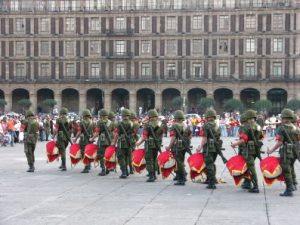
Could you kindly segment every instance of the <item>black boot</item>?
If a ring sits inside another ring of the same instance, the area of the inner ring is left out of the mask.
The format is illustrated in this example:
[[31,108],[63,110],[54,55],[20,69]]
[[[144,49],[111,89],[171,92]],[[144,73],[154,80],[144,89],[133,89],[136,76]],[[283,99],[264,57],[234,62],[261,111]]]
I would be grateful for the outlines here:
[[131,164],[129,167],[130,174],[134,174],[133,168]]
[[89,169],[87,164],[81,172],[82,173],[89,173]]
[[248,190],[252,188],[252,185],[250,180],[249,179],[245,179],[242,185],[241,186],[242,189],[247,189]]
[[281,193],[280,196],[287,197],[292,197],[293,195],[293,193],[292,188],[288,187],[290,188],[286,188],[285,192]]
[[91,170],[91,166],[92,165],[88,164],[87,169],[90,170]]
[[62,162],[61,171],[66,171],[67,170],[66,165],[66,160],[64,159],[62,159]]
[[31,165],[30,163],[29,168],[27,171],[28,172],[34,172],[35,169],[32,163]]
[[119,178],[124,179],[128,178],[127,177],[126,173],[126,169],[122,169],[122,171],[121,169],[122,173],[119,177]]
[[105,171],[106,175],[109,174],[110,170],[109,172],[109,168],[108,170],[107,167]]
[[98,176],[105,176],[106,174],[105,167],[102,167],[102,169],[100,173],[99,172]]
[[129,176],[129,171],[127,167],[126,168],[125,170],[126,176]]
[[248,192],[251,193],[259,193],[258,185],[256,184],[255,183],[251,189],[250,188]]
[[184,178],[184,174],[178,173],[177,172],[177,177],[178,179],[176,183],[173,184],[175,185],[184,186],[185,184]]
[[155,181],[154,172],[149,172],[149,177],[146,182],[154,182]]
[[216,189],[215,181],[213,177],[212,179],[207,179],[208,184],[206,188],[209,189]]
[[178,179],[178,174],[176,172],[174,179],[173,177],[173,181],[177,181]]
[[154,172],[154,179],[157,180],[156,172]]

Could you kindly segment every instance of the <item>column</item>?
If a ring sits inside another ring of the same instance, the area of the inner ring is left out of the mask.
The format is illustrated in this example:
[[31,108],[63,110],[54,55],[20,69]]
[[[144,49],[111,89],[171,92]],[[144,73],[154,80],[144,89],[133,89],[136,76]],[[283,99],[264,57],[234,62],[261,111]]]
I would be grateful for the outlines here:
[[32,104],[30,108],[31,108],[31,109],[35,114],[37,111],[37,97],[36,93],[32,92],[30,92],[29,97],[30,100]]
[[4,95],[5,100],[7,103],[7,105],[5,107],[5,112],[13,111],[12,110],[12,94],[11,92],[9,93],[5,93],[5,97]]
[[260,91],[260,100],[266,100],[267,98],[267,93],[264,89],[263,91]]
[[136,99],[137,97],[136,92],[133,92],[133,91],[129,93],[129,109],[135,112],[136,112],[137,108],[136,103],[137,105],[136,101],[137,103]]
[[101,101],[104,101],[104,108],[109,111],[111,111],[111,99],[112,101],[111,96],[111,92],[105,91],[104,95],[104,99]]
[[159,112],[161,113],[162,111],[162,93],[160,91],[156,91],[158,92],[155,92],[155,109]]
[[62,105],[62,97],[61,92],[55,92],[54,94],[54,98],[57,103],[55,107],[56,108],[59,110],[61,109]]
[[87,108],[86,99],[86,95],[85,93],[81,93],[80,91],[79,96],[79,113],[81,112]]

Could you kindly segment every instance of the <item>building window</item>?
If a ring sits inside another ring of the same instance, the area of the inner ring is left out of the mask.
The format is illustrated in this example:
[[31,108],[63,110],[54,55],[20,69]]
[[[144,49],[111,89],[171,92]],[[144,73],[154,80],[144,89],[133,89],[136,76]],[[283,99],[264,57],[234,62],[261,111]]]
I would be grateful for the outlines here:
[[74,32],[75,30],[75,19],[73,18],[66,18],[65,23],[66,27],[65,25],[65,31],[68,32]]
[[246,76],[249,77],[254,77],[255,75],[255,63],[253,62],[247,62],[246,65]]
[[148,63],[142,63],[141,66],[141,74],[142,78],[149,78],[151,74],[150,73],[150,64]]
[[220,63],[219,66],[219,76],[222,77],[227,77],[229,76],[228,63]]
[[75,54],[75,45],[74,41],[66,41],[65,44],[65,48],[66,56],[74,56]]
[[167,51],[166,51],[168,55],[176,55],[177,49],[177,45],[176,40],[167,40]]
[[202,16],[193,16],[192,25],[192,29],[195,30],[202,30]]
[[167,66],[167,76],[168,76],[167,78],[175,79],[175,75],[176,67],[175,63],[168,63]]
[[149,40],[142,40],[141,43],[141,53],[144,54],[150,54],[151,48],[151,41]]
[[20,6],[19,3],[19,1],[10,1],[10,7],[11,11],[18,11]]
[[202,64],[200,63],[193,63],[192,66],[192,76],[195,78],[201,78],[202,76]]
[[24,19],[20,18],[16,18],[15,21],[15,30],[16,32],[21,33],[25,32],[25,24]]
[[116,41],[115,44],[115,49],[116,55],[125,55],[125,41]]
[[116,30],[125,30],[126,28],[125,18],[123,17],[117,17],[116,20],[116,25],[115,23],[116,27],[115,25]]
[[90,41],[90,52],[92,55],[96,55],[100,54],[100,41]]
[[91,63],[90,66],[90,70],[91,78],[100,78],[100,67],[99,63]]
[[56,9],[56,4],[55,0],[49,0],[48,3],[48,7],[49,11],[55,11]]
[[47,33],[51,32],[50,31],[50,19],[48,18],[41,18],[40,21],[40,32]]
[[68,77],[75,77],[75,65],[72,63],[67,63],[65,69],[65,76]]
[[220,31],[225,31],[229,30],[229,16],[225,15],[221,15],[219,18],[219,27]]
[[85,5],[87,10],[89,11],[94,10],[94,0],[85,0]]
[[282,77],[282,63],[280,62],[274,62],[273,65],[273,69],[272,73],[273,71],[273,76],[276,77]]
[[17,63],[16,66],[16,77],[24,77],[26,76],[25,69],[25,64],[23,63]]
[[41,42],[40,47],[40,56],[49,56],[49,52],[50,52],[49,50],[50,46],[50,42],[48,41],[41,41],[40,44]]
[[167,30],[171,30],[175,31],[177,27],[176,18],[175,16],[168,16],[167,19]]
[[273,17],[273,29],[278,30],[283,29],[283,15],[281,14],[274,14]]
[[141,17],[141,30],[143,31],[147,31],[151,29],[151,18],[149,17]]
[[255,53],[256,44],[255,39],[251,38],[247,38],[249,39],[246,39],[246,53]]
[[47,63],[41,63],[40,66],[40,76],[43,77],[50,77],[50,65]]
[[274,38],[273,41],[273,52],[279,53],[283,52],[283,39],[281,38]]
[[220,39],[219,44],[219,54],[228,54],[228,48],[229,44],[227,39]]
[[16,56],[24,56],[25,54],[25,42],[23,41],[17,41],[16,44],[16,53],[15,51]]
[[245,25],[246,29],[251,30],[257,29],[256,28],[256,15],[252,15],[252,14],[250,15],[246,15]]
[[99,18],[91,18],[90,23],[90,30],[95,32],[96,31],[100,31],[101,28],[99,27],[101,27]]
[[202,40],[200,39],[196,39],[192,40],[192,53],[195,54],[201,54],[202,52]]
[[125,65],[122,63],[117,63],[116,66],[116,78],[119,79],[124,79],[125,77]]

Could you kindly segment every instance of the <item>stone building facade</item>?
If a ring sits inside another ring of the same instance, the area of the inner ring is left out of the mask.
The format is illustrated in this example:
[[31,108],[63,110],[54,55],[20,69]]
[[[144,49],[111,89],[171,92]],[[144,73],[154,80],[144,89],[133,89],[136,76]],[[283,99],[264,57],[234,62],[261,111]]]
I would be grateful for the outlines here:
[[196,110],[200,97],[212,97],[217,101],[217,110],[221,110],[225,100],[232,98],[240,99],[247,108],[260,99],[268,99],[272,101],[275,112],[279,112],[289,99],[300,98],[300,42],[299,38],[300,22],[300,0],[110,0],[1,0],[0,7],[0,98],[7,100],[6,111],[21,111],[17,103],[23,97],[31,100],[33,110],[40,112],[45,110],[41,103],[46,99],[56,99],[58,108],[65,106],[76,113],[87,107],[96,111],[103,107],[109,110],[116,110],[122,106],[137,110],[141,106],[144,110],[154,107],[163,111],[172,108],[171,102],[174,97],[183,96],[186,111]]

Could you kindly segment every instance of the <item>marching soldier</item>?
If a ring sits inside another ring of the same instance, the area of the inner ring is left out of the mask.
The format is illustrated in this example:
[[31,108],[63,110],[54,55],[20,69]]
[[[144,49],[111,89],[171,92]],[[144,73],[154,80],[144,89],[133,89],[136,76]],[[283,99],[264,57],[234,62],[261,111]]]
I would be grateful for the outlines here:
[[126,109],[123,109],[122,114],[122,121],[118,123],[117,127],[114,131],[114,139],[111,145],[115,145],[117,141],[117,156],[122,173],[120,177],[122,179],[126,178],[129,174],[128,169],[128,164],[130,155],[131,147],[131,138],[133,131],[133,124],[129,119],[131,114],[130,110]]
[[[89,110],[87,109],[82,112],[82,119],[77,129],[77,133],[74,139],[74,143],[76,143],[78,139],[79,138],[80,138],[79,142],[81,153],[82,158],[84,157],[84,153],[86,145],[88,145],[90,142],[91,144],[90,139],[92,135],[95,128],[95,126],[93,122],[92,121],[92,116]],[[90,168],[91,168],[90,164],[88,165],[86,165],[81,173],[89,173]]]
[[70,125],[67,118],[68,110],[67,108],[63,108],[60,110],[59,117],[56,122],[55,129],[53,135],[53,140],[57,135],[57,139],[56,143],[59,150],[59,152],[61,156],[61,166],[58,168],[62,170],[60,171],[65,171],[67,170],[66,165],[66,149],[68,145],[69,142],[71,142],[70,137]]
[[30,110],[25,113],[26,119],[23,121],[22,122],[23,128],[24,126],[24,151],[26,155],[27,160],[29,167],[30,168],[26,171],[29,172],[34,172],[35,168],[34,165],[35,159],[34,152],[35,150],[38,137],[39,128],[39,124],[34,118],[34,113]]
[[[133,126],[133,131],[131,139],[131,146],[135,146],[136,142],[138,141],[139,137],[137,133],[138,133],[139,126],[140,126],[138,121],[136,113],[132,111],[130,117],[131,122],[132,120]],[[128,163],[129,167],[129,173],[132,174],[134,173],[132,165],[132,151],[134,150],[133,147],[131,149]]]
[[297,140],[292,138],[299,136],[297,134],[297,130],[295,126],[292,122],[294,115],[293,111],[289,109],[285,109],[281,113],[282,125],[278,128],[276,140],[276,144],[270,149],[268,149],[268,154],[274,153],[273,152],[280,147],[279,151],[280,157],[280,167],[281,165],[283,175],[285,179],[286,188],[285,192],[281,193],[280,196],[293,196],[293,185],[292,168],[292,164],[295,157],[294,150],[295,144]]
[[222,149],[218,149],[217,150],[217,146],[219,146],[218,148],[221,148],[221,144],[222,142],[220,139],[221,134],[221,130],[217,123],[216,122],[217,115],[215,110],[211,109],[206,111],[205,117],[207,121],[204,125],[203,127],[202,140],[200,145],[197,149],[197,152],[201,152],[201,150],[203,151],[205,158],[205,163],[207,171],[207,184],[208,182],[207,188],[210,189],[216,189],[216,185],[217,181],[216,176],[216,167],[215,162],[218,154],[222,156],[220,150]]
[[109,170],[105,168],[105,163],[104,159],[105,149],[111,144],[113,137],[112,133],[115,127],[114,123],[108,119],[108,115],[109,115],[108,111],[104,109],[100,109],[100,119],[97,124],[94,134],[90,141],[94,141],[95,138],[98,137],[98,141],[97,145],[98,145],[97,157],[100,162],[101,170],[101,172],[97,175],[101,176],[104,176],[108,174]]
[[293,125],[294,124],[296,128],[295,137],[292,138],[295,140],[295,146],[296,148],[294,152],[294,157],[292,161],[292,168],[291,172],[293,180],[293,189],[296,190],[297,190],[297,186],[298,184],[296,175],[295,170],[295,165],[294,165],[297,159],[300,159],[299,144],[300,133],[300,129],[297,123],[298,119],[299,119],[296,113],[294,113],[292,121]]
[[146,166],[147,170],[149,173],[149,177],[147,181],[148,182],[154,182],[156,179],[155,171],[157,166],[157,156],[160,151],[162,140],[163,133],[164,133],[162,124],[158,119],[158,115],[157,111],[154,109],[148,111],[149,122],[146,125],[143,131],[143,135],[140,141],[139,140],[136,144],[137,147],[143,143],[144,141],[145,143],[145,154]]
[[175,122],[171,128],[170,131],[170,135],[171,139],[169,144],[166,148],[166,150],[172,149],[171,150],[172,152],[175,157],[177,165],[177,172],[176,170],[177,182],[173,184],[175,185],[185,185],[185,171],[184,167],[185,153],[187,152],[191,154],[190,147],[190,142],[192,135],[192,133],[190,129],[184,122],[185,119],[183,111],[179,110],[178,110],[174,112],[174,116]]
[[252,184],[253,182],[253,187],[246,182],[243,187],[247,190],[248,188],[250,193],[259,193],[258,183],[256,170],[255,167],[255,159],[258,158],[261,160],[260,154],[260,150],[262,145],[261,141],[263,137],[262,133],[262,129],[256,122],[256,112],[253,110],[247,110],[245,113],[245,120],[247,121],[247,125],[243,128],[243,130],[240,134],[240,139],[238,142],[234,143],[231,144],[231,147],[235,148],[234,147],[242,145],[246,145],[242,150],[241,154],[244,156],[247,162],[248,171],[249,171],[251,179]]

